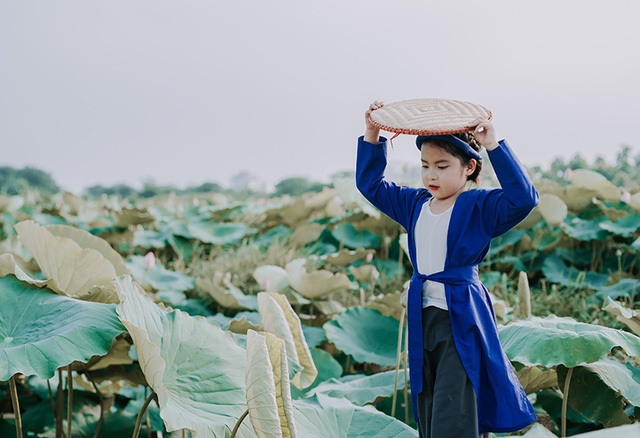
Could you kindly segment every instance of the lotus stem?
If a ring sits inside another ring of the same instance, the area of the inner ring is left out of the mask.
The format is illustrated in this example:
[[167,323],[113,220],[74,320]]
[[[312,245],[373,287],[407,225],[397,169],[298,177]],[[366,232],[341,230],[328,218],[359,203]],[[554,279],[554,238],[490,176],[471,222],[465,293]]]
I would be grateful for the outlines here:
[[58,384],[57,397],[56,416],[55,414],[56,422],[56,438],[62,438],[63,432],[63,402],[64,404],[63,395],[63,381],[62,370],[61,367],[58,371]]
[[9,380],[10,390],[11,397],[14,414],[15,419],[16,433],[17,438],[23,438],[21,416],[18,395],[16,382],[15,380],[17,375],[13,375]]
[[72,372],[71,365],[67,365],[67,384],[68,388],[67,407],[67,437],[71,438],[72,425],[73,403],[73,389]]
[[238,420],[231,434],[230,438],[235,438],[240,426],[241,425],[243,421],[249,413],[249,410],[247,409]]
[[[409,412],[408,389],[408,375],[407,371],[408,365],[408,356],[406,359],[403,355],[404,371],[404,378],[405,382],[404,389],[405,413],[405,423],[409,425]],[[405,348],[404,350],[406,355],[408,355],[408,332],[408,328],[405,334]],[[407,323],[407,328],[409,327]]]
[[566,437],[566,416],[567,408],[569,393],[570,380],[572,376],[573,371],[573,367],[568,369],[567,374],[565,378],[565,382],[563,390],[563,397],[561,423],[561,437]]
[[[147,434],[148,438],[151,438],[151,429],[150,418],[149,409],[146,409],[145,413],[147,430]],[[145,394],[146,396],[146,392],[148,387],[145,387]]]
[[50,403],[53,416],[55,417],[56,412],[55,411],[55,407],[50,381],[51,380],[47,379],[47,384],[49,396]]
[[89,379],[95,390],[99,398],[100,406],[100,415],[99,420],[97,424],[96,429],[94,433],[93,438],[98,438],[99,432],[101,428],[104,417],[104,403],[103,399],[102,394],[94,381]]
[[156,394],[152,391],[148,397],[146,399],[137,417],[134,431],[132,437],[133,438],[137,438],[139,434],[139,432],[141,428],[142,418],[148,406],[153,399],[155,395]]
[[396,406],[397,398],[397,392],[399,372],[401,358],[402,346],[402,332],[403,328],[406,309],[404,306],[402,309],[399,325],[399,329],[397,347],[397,354],[395,374],[394,383],[394,390],[393,394],[391,416],[395,417]]

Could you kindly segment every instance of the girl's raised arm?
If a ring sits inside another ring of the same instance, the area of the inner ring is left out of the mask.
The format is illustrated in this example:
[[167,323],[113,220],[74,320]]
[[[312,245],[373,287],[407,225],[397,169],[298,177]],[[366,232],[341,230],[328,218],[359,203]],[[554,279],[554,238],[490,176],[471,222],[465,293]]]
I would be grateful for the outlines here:
[[394,183],[384,180],[384,171],[387,165],[386,148],[386,139],[379,136],[379,129],[370,123],[369,116],[371,112],[381,107],[385,104],[375,101],[365,113],[366,132],[364,136],[359,138],[356,165],[356,186],[366,199],[381,211],[407,229],[410,219],[410,212],[412,205],[416,200],[417,189],[403,186],[398,186]]

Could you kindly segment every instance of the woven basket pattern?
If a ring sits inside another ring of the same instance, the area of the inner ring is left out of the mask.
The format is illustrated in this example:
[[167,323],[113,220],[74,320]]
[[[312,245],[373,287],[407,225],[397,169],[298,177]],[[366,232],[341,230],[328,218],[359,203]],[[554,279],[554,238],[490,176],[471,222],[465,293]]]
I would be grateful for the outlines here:
[[473,103],[454,100],[431,98],[407,100],[391,103],[371,113],[370,119],[373,124],[383,130],[400,134],[421,135],[442,135],[458,133],[467,131],[470,123],[478,116],[491,120],[492,114],[488,109]]

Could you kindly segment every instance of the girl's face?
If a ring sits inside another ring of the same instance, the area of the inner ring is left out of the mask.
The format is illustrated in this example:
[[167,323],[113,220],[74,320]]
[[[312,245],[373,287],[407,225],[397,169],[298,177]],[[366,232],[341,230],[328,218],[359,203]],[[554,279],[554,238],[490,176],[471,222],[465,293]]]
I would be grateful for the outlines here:
[[424,185],[434,197],[440,200],[451,199],[455,199],[459,194],[465,190],[467,181],[467,176],[472,174],[475,169],[476,163],[473,159],[468,165],[464,166],[459,158],[450,154],[433,143],[425,142],[421,149],[422,173],[422,180]]

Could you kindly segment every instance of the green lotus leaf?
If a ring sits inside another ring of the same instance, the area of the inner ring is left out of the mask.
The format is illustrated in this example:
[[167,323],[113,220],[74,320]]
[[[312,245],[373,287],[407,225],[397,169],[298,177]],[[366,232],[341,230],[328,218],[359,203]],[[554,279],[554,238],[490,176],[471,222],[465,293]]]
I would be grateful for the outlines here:
[[[556,389],[545,389],[540,391],[536,395],[536,400],[535,407],[549,414],[550,418],[559,426],[561,423],[563,398],[561,392]],[[569,433],[576,433],[590,431],[595,429],[600,426],[597,422],[586,417],[582,414],[576,411],[568,403],[566,412],[567,426]]]
[[172,234],[166,231],[162,231],[158,232],[149,230],[138,230],[134,233],[133,244],[135,247],[139,247],[147,249],[163,249],[167,245],[169,236]]
[[[309,392],[309,395],[318,394],[324,394],[328,396],[338,398],[343,397],[349,400],[356,405],[363,406],[369,403],[373,403],[379,398],[388,397],[393,395],[396,370],[391,370],[369,375],[350,375],[339,378],[333,378],[318,385],[316,388]],[[404,389],[404,370],[400,370],[398,377],[398,389]]]
[[60,217],[48,214],[40,213],[33,213],[31,216],[34,222],[35,222],[42,226],[59,225],[69,225],[67,221]]
[[557,245],[560,241],[562,237],[563,233],[562,228],[545,228],[541,239],[536,242],[536,249],[539,251],[547,250]]
[[609,297],[613,299],[616,299],[621,296],[630,297],[634,296],[640,293],[640,280],[629,278],[625,278],[614,284],[607,286],[600,287],[596,292],[598,296]]
[[163,291],[159,291],[156,295],[157,298],[168,305],[173,308],[182,310],[192,316],[196,316],[197,315],[206,317],[213,315],[213,312],[201,299],[187,298],[184,292],[172,291],[165,290]]
[[225,437],[233,427],[246,408],[245,387],[246,351],[238,346],[232,335],[201,317],[191,317],[179,310],[167,311],[154,304],[151,299],[135,287],[130,276],[116,279],[118,294],[121,301],[117,308],[118,313],[133,339],[141,367],[149,384],[157,395],[163,420],[169,432],[185,428],[202,436]]
[[[618,426],[632,423],[624,410],[628,402],[637,407],[640,403],[640,385],[633,378],[632,372],[628,368],[614,360],[604,359],[597,362],[575,367],[569,384],[568,403],[577,411],[589,418],[598,421],[606,427]],[[558,382],[564,392],[565,380],[568,371],[566,367],[558,366]]]
[[187,228],[195,238],[205,243],[209,243],[215,245],[234,245],[240,243],[244,237],[255,231],[243,223],[221,223],[205,221],[198,222],[191,222],[187,224]]
[[594,289],[598,289],[606,285],[609,279],[609,275],[590,271],[581,271],[573,267],[566,266],[564,262],[559,256],[552,254],[544,260],[542,268],[543,273],[550,282],[557,283],[569,287],[588,287]]
[[295,386],[291,387],[292,398],[303,398],[311,390],[323,382],[333,378],[338,378],[342,375],[343,371],[342,365],[328,353],[324,350],[317,348],[311,348],[311,354],[315,365],[318,371],[318,375],[312,385],[302,390],[297,389]]
[[291,229],[283,225],[278,225],[265,233],[259,236],[252,239],[252,243],[256,244],[261,248],[266,248],[272,245],[278,241],[284,241],[290,237],[291,233]]
[[175,291],[184,291],[193,289],[195,285],[194,278],[181,273],[165,269],[160,263],[156,262],[152,269],[146,269],[145,264],[144,256],[131,256],[126,260],[126,264],[134,279],[143,286],[152,286],[155,290],[162,291],[166,290]]
[[246,379],[247,401],[250,419],[254,430],[259,438],[296,437],[296,429],[294,423],[285,342],[271,333],[260,334],[253,330],[247,330],[247,351],[248,363]]
[[607,231],[600,227],[600,224],[607,219],[604,217],[600,217],[595,219],[587,220],[575,217],[568,222],[565,222],[563,228],[567,235],[577,240],[584,241],[588,241],[597,240],[601,241],[606,239],[609,235]]
[[292,379],[293,384],[300,389],[309,387],[314,381],[318,374],[302,329],[301,321],[284,295],[275,293],[259,292],[258,297],[258,302],[261,318],[261,325],[264,330],[277,336],[285,341],[287,354],[292,363],[302,366],[301,372],[295,374]]
[[526,233],[526,230],[516,229],[512,229],[503,235],[495,238],[491,240],[489,255],[494,258],[497,254],[504,250],[508,247],[516,244],[521,241],[523,237]]
[[346,247],[353,249],[360,248],[379,248],[381,243],[381,238],[377,235],[365,230],[358,232],[350,222],[344,222],[339,224],[338,224],[332,232],[332,236]]
[[357,362],[366,362],[386,366],[392,366],[396,364],[396,358],[399,324],[397,320],[383,315],[376,310],[363,307],[355,307],[337,315],[323,326],[328,340],[333,343],[346,354],[352,355]]
[[318,394],[312,397],[293,401],[295,421],[299,436],[307,438],[387,438],[391,437],[398,438],[416,438],[416,431],[404,423],[386,415],[369,406],[362,407],[355,405],[343,398],[333,398],[322,394]]
[[499,328],[499,335],[502,346],[510,360],[529,366],[539,365],[548,368],[560,365],[570,367],[595,362],[606,356],[616,346],[622,347],[629,355],[640,357],[640,338],[627,332],[593,324],[580,323],[569,317],[559,317],[552,315],[545,318],[532,317],[526,320],[515,322]]
[[593,248],[575,249],[572,250],[567,248],[559,247],[554,250],[554,253],[570,264],[576,267],[582,267],[586,268],[590,266],[592,262],[593,252]]
[[10,275],[0,278],[0,369],[0,381],[6,381],[15,374],[36,375],[45,379],[51,378],[57,369],[75,361],[88,362],[92,356],[104,356],[109,351],[116,336],[123,332],[124,328],[117,317],[114,305],[81,301],[55,294],[43,289],[19,281],[15,276]]
[[326,339],[326,335],[322,327],[314,327],[310,326],[302,325],[302,329],[303,331],[309,347],[317,347]]
[[186,238],[176,235],[171,234],[167,239],[169,244],[181,259],[186,262],[190,261],[196,249],[197,244]]
[[[518,271],[529,271],[525,265],[520,257],[512,256],[505,256],[503,257],[497,257],[491,259],[491,265],[497,264],[498,265],[502,264],[503,265],[510,265]],[[500,266],[496,266],[496,268],[500,269]]]
[[127,227],[131,225],[140,225],[154,222],[155,220],[154,216],[145,208],[141,209],[135,208],[130,208],[124,207],[122,210],[115,213],[117,226]]
[[116,269],[109,258],[105,257],[102,250],[93,249],[96,237],[86,233],[86,247],[81,246],[72,238],[55,236],[52,232],[32,221],[23,221],[15,225],[16,230],[21,241],[32,254],[45,277],[47,287],[60,294],[84,300],[111,303],[117,303],[117,298],[111,282],[117,277]]
[[623,217],[614,222],[607,220],[600,223],[600,227],[605,230],[620,236],[630,238],[628,237],[632,237],[635,232],[640,226],[640,214],[631,215]]

